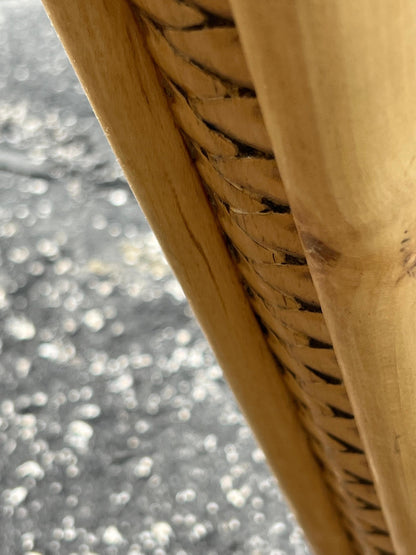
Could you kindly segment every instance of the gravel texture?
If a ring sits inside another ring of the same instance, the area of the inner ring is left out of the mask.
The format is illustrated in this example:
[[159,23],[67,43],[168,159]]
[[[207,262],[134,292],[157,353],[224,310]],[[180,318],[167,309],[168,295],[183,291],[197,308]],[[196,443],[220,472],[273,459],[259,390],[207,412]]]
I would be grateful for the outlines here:
[[275,481],[222,376],[221,370],[191,313],[187,303],[125,181],[39,1],[31,0],[1,0],[0,5],[0,330],[2,338],[0,372],[0,512],[1,555],[105,554],[204,555],[241,554],[308,555],[301,531],[284,503]]

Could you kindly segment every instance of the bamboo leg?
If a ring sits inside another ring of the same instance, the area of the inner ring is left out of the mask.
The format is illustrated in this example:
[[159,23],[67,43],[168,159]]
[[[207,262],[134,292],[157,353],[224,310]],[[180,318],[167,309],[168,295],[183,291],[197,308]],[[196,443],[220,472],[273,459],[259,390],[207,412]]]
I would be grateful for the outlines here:
[[412,0],[348,0],[272,1],[232,0],[232,6],[264,116],[322,305],[366,448],[372,464],[378,489],[397,553],[411,555],[416,551],[416,270],[416,3]]
[[166,99],[127,2],[112,0],[73,0],[67,2],[43,1],[68,53],[111,144],[122,165],[134,192],[141,204],[212,345],[237,398],[294,508],[316,553],[350,555],[352,551],[336,512],[319,468],[310,450],[306,435],[299,422],[295,407],[290,399],[246,298],[194,168],[171,116]]

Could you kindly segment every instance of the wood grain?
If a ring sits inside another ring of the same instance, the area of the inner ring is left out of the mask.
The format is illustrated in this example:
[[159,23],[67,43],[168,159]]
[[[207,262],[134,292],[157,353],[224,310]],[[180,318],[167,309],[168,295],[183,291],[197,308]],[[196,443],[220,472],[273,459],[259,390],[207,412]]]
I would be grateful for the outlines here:
[[415,220],[416,140],[416,4],[411,0],[369,0],[333,1],[315,0],[271,1],[231,0],[243,45],[291,205],[354,410],[360,432],[374,472],[376,484],[392,535],[396,554],[413,555],[416,544],[416,342]]
[[74,0],[58,3],[53,0],[45,0],[44,4],[56,28],[135,194],[139,200],[212,345],[237,398],[297,513],[299,519],[317,553],[351,555],[353,551],[342,526],[319,467],[313,455],[293,402],[289,396],[246,297],[198,177],[170,111],[166,96],[127,3],[113,0]]
[[[302,421],[309,433],[310,445],[322,465],[323,472],[347,530],[358,552],[367,555],[380,555],[374,544],[374,535],[384,535],[383,555],[392,554],[393,550],[386,525],[375,529],[370,528],[363,518],[369,510],[368,519],[373,519],[374,507],[365,505],[351,494],[349,488],[350,481],[372,480],[366,453],[354,427],[345,427],[345,421],[356,422],[339,369],[337,378],[326,371],[324,354],[332,351],[331,339],[323,318],[317,295],[313,287],[305,257],[270,147],[259,143],[253,150],[253,130],[263,125],[258,111],[254,122],[251,108],[253,100],[257,102],[255,90],[242,89],[237,82],[224,78],[222,58],[232,60],[236,51],[242,56],[241,44],[219,40],[220,35],[214,32],[208,49],[203,41],[194,42],[193,60],[199,60],[198,67],[209,79],[194,83],[174,68],[183,68],[184,55],[167,41],[163,44],[172,51],[168,55],[170,72],[165,73],[166,66],[150,40],[149,44],[155,61],[166,77],[164,84],[177,124],[185,135],[187,147],[202,179],[249,298],[250,302],[269,347],[283,369],[283,375],[299,408]],[[214,153],[207,151],[207,143],[202,144],[203,135],[214,131],[232,142],[237,152],[234,157],[219,144]],[[336,260],[337,253],[306,235],[303,242],[312,246],[316,256]],[[147,12],[138,11],[137,18],[163,37],[168,35],[169,29],[157,23]],[[317,366],[303,365],[300,348],[320,353]],[[224,27],[224,22],[207,10],[205,27],[211,31]],[[211,79],[219,79],[228,91],[221,96],[212,94]],[[220,112],[223,101],[231,107],[238,104],[239,110],[228,114],[224,125],[224,115],[216,114],[215,105]],[[183,110],[179,117],[175,110],[177,92],[192,109]],[[210,121],[199,114],[196,106],[211,103]],[[289,325],[286,315],[297,314],[296,325]],[[320,314],[322,335],[317,336],[316,319]],[[205,132],[191,135],[186,130],[198,128],[202,131],[205,125]],[[229,30],[236,25],[230,18],[225,25]],[[361,468],[368,473],[364,476],[354,471]],[[232,166],[236,180],[230,178],[229,171]],[[232,187],[231,197],[223,182]],[[286,347],[283,355],[277,345]],[[263,126],[262,135],[268,136]],[[350,437],[344,440],[348,430]],[[337,457],[345,452],[349,455]],[[340,434],[334,433],[338,427]]]

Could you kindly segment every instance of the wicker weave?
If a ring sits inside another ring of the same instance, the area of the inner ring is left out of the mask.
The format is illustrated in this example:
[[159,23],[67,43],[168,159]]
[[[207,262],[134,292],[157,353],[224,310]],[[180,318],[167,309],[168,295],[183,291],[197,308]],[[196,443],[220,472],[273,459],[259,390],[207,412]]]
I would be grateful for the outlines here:
[[134,10],[141,27],[146,29],[148,49],[160,71],[172,111],[203,182],[255,313],[276,359],[276,371],[281,371],[299,409],[299,414],[357,553],[372,554],[393,554],[393,549],[362,443],[307,264],[260,111],[229,6],[224,0],[134,0]]

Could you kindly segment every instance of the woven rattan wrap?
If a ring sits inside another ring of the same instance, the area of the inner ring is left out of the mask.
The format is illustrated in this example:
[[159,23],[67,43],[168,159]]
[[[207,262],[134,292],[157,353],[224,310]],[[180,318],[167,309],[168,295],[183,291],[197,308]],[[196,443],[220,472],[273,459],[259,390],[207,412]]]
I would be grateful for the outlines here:
[[260,325],[276,358],[276,371],[281,371],[297,404],[302,421],[357,553],[374,554],[392,554],[393,550],[362,443],[303,251],[281,180],[228,4],[223,0],[134,0],[134,10],[142,28],[146,31],[148,49],[160,71],[172,111],[201,177]]

